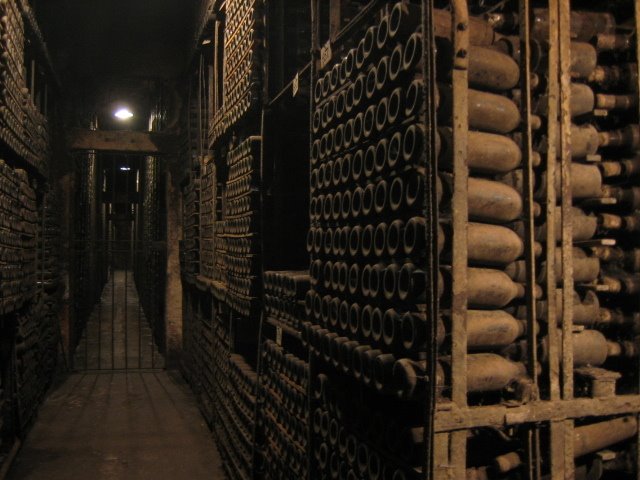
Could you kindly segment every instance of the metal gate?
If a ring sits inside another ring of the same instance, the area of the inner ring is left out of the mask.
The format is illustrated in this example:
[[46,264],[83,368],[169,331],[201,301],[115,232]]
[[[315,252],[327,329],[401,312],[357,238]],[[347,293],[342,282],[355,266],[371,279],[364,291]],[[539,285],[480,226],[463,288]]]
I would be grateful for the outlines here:
[[72,345],[75,349],[72,360],[75,370],[112,370],[155,369],[164,367],[164,282],[166,270],[164,203],[164,177],[161,171],[162,162],[152,156],[83,152],[76,154],[76,202],[73,222],[70,283],[73,306]]

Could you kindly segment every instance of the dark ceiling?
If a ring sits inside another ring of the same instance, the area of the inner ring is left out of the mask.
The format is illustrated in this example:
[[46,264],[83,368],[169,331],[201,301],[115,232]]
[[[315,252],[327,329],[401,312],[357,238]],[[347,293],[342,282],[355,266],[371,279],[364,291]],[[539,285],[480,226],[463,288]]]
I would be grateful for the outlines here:
[[98,104],[114,99],[144,96],[150,84],[149,80],[171,80],[183,73],[188,63],[188,55],[198,18],[203,8],[203,0],[40,0],[35,2],[35,9],[57,71],[67,93],[81,95]]

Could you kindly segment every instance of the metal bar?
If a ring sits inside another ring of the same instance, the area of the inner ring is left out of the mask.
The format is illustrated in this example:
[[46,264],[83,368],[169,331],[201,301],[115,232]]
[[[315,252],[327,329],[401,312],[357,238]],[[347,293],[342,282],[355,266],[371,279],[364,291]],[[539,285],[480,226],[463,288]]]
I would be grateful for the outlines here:
[[[546,202],[547,219],[546,258],[547,265],[546,282],[546,293],[548,309],[547,319],[549,350],[549,393],[551,401],[556,402],[560,400],[560,381],[559,342],[557,324],[556,294],[557,286],[555,271],[555,253],[557,245],[555,228],[557,211],[556,179],[556,169],[558,129],[558,105],[560,93],[558,65],[559,61],[558,28],[559,20],[558,0],[549,0],[549,13],[548,108],[548,128]],[[550,423],[550,442],[549,449],[552,480],[564,480],[564,422],[555,421]]]
[[[452,0],[453,12],[452,16],[453,60],[452,82],[453,96],[452,140],[453,148],[453,182],[452,215],[453,234],[452,245],[452,297],[451,320],[452,351],[451,374],[452,382],[451,389],[452,401],[457,405],[463,407],[467,406],[467,331],[466,326],[467,304],[467,275],[468,253],[467,249],[468,203],[468,164],[467,160],[468,128],[468,87],[469,18],[467,0]],[[450,463],[453,469],[453,478],[464,478],[466,474],[466,452],[467,432],[453,432],[451,438]]]
[[[573,244],[571,209],[572,205],[571,172],[571,21],[571,4],[569,0],[559,2],[559,35],[560,87],[561,149],[561,187],[562,197],[561,201],[562,221],[562,294],[563,298],[562,319],[562,386],[563,400],[569,400],[573,398],[573,294],[574,290],[573,273],[573,258],[572,254]],[[565,420],[564,425],[564,471],[565,479],[569,480],[575,477],[573,420]]]
[[454,159],[453,172],[454,178],[452,208],[453,238],[452,255],[452,271],[453,277],[451,322],[452,326],[452,401],[460,406],[465,406],[467,402],[466,362],[467,344],[466,338],[467,280],[467,265],[468,261],[467,242],[468,207],[467,202],[468,180],[467,147],[468,125],[468,52],[469,46],[467,5],[465,0],[453,0],[452,24],[454,43],[452,80],[453,84],[453,141]]
[[197,96],[198,102],[198,106],[197,110],[198,116],[198,155],[202,157],[203,151],[203,137],[202,133],[203,129],[202,116],[202,89],[203,91],[202,79],[203,65],[204,59],[201,53],[199,57],[198,78],[198,92]]
[[[151,329],[150,347],[151,351],[151,363],[153,369],[155,366],[155,357],[154,353],[155,339],[155,323],[157,319],[155,317],[153,320],[154,324],[150,325]],[[153,180],[149,183],[155,187],[157,184],[157,168],[156,161],[155,157],[150,157],[150,164],[152,168],[151,173]],[[149,319],[145,317],[148,322]],[[153,205],[154,208],[157,205]]]
[[[115,304],[115,265],[114,258],[115,252],[112,251],[110,265],[111,269],[112,285],[111,319],[111,369],[115,369]],[[116,166],[114,162],[112,162],[112,167],[113,171],[112,178],[113,182],[112,187],[112,194],[111,213],[115,209],[113,208],[114,204],[116,189]],[[115,226],[112,219],[110,221],[110,237],[115,239]]]
[[[640,36],[638,33],[638,28],[640,25],[640,1],[636,0],[634,2],[634,15],[636,35],[635,34],[636,44],[636,64],[638,68],[638,92],[640,92],[640,40]],[[640,430],[639,428],[636,438],[636,476],[637,480],[640,480]],[[640,394],[640,362],[638,365],[638,383],[636,392]],[[640,413],[636,416],[639,423],[640,421]],[[636,337],[636,343],[640,343],[640,339]],[[638,113],[640,119],[640,110]],[[636,348],[640,348],[639,344]]]
[[532,162],[532,138],[531,115],[532,108],[531,95],[531,75],[530,62],[531,56],[530,35],[530,12],[528,0],[520,0],[519,10],[520,18],[520,33],[521,55],[520,60],[521,80],[521,115],[523,119],[522,134],[522,140],[524,192],[523,192],[525,207],[524,215],[525,231],[526,288],[527,318],[528,372],[536,388],[535,395],[537,399],[537,376],[536,372],[537,358],[536,299],[535,300],[536,271],[534,245],[534,212],[533,185],[535,181]]
[[[530,5],[528,0],[520,0],[519,4],[520,44],[520,74],[522,130],[523,176],[524,217],[525,231],[526,293],[527,317],[527,372],[533,383],[532,400],[537,400],[539,396],[537,369],[538,362],[536,296],[536,264],[534,235],[535,231],[534,220],[534,201],[533,194],[535,178],[533,170],[532,134],[531,117],[532,108],[531,91],[531,72]],[[541,476],[540,441],[540,433],[537,425],[532,425],[527,435],[527,472],[529,480],[539,480]]]
[[560,110],[561,124],[561,188],[562,196],[561,201],[562,223],[562,269],[563,303],[562,314],[563,347],[562,351],[563,399],[573,398],[573,350],[572,346],[573,314],[573,302],[572,219],[571,215],[572,199],[570,171],[571,163],[571,110],[570,106],[571,84],[570,70],[571,66],[570,49],[570,8],[569,1],[560,1],[559,6],[560,83],[560,94],[561,106]]
[[[271,107],[276,104],[288,94],[291,95],[291,90],[295,79],[291,79],[268,103],[268,106]],[[298,77],[301,78],[305,75],[310,68],[311,63],[306,63],[302,69],[297,72]]]
[[548,126],[547,135],[548,139],[547,146],[546,211],[546,256],[545,260],[547,264],[546,280],[547,314],[549,350],[549,382],[550,400],[555,401],[560,398],[560,386],[559,377],[560,373],[557,328],[556,290],[555,267],[557,199],[555,180],[556,176],[557,142],[559,86],[558,61],[558,42],[551,39],[557,38],[558,19],[557,0],[550,0],[549,7],[549,37],[548,108]]
[[[438,243],[438,231],[439,215],[437,193],[438,155],[436,144],[437,132],[436,81],[427,81],[423,92],[425,109],[423,118],[427,127],[427,144],[425,148],[425,180],[426,184],[424,212],[428,227],[426,243],[427,289],[427,303],[430,338],[437,339],[437,327],[439,316],[438,276],[439,268]],[[438,439],[434,435],[434,416],[436,408],[436,382],[429,382],[429,394],[425,403],[424,442],[426,452],[423,470],[425,479],[435,478],[438,461],[436,453]],[[436,78],[436,59],[433,17],[434,0],[427,0],[423,5],[423,51],[425,55],[423,62],[423,79]],[[438,356],[437,342],[433,341],[427,347],[427,365],[429,378],[436,378],[436,364]]]
[[[102,340],[101,336],[102,322],[102,292],[104,289],[103,279],[104,277],[104,252],[101,247],[97,250],[100,252],[100,269],[99,267],[100,285],[101,290],[100,297],[98,303],[98,369],[101,365],[101,350],[102,346],[101,344]],[[102,215],[106,217],[105,213],[106,209],[106,205],[102,204],[101,207],[101,211]],[[103,236],[106,234],[104,222],[103,220],[102,230],[101,235]],[[101,168],[102,175],[104,175],[104,169]]]
[[[140,301],[141,303],[139,292],[138,295],[138,354],[138,365],[140,369],[142,366],[142,341],[141,337],[142,333],[141,307]],[[138,232],[140,217],[140,205],[136,203],[136,212],[135,219],[136,225],[135,227],[137,236]]]
[[[125,370],[129,369],[128,368],[128,280],[129,260],[131,253],[131,244],[130,248],[127,252],[125,266],[124,301],[124,352]],[[125,192],[128,199],[129,187],[129,172],[125,172]],[[130,204],[127,204],[127,209],[130,210]]]

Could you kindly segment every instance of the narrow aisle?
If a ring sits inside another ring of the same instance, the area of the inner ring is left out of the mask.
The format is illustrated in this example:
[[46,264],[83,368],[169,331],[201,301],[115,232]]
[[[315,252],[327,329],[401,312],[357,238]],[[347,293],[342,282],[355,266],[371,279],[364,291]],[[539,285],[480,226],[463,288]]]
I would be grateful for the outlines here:
[[78,370],[101,370],[151,368],[163,368],[164,360],[153,340],[151,328],[140,303],[132,271],[116,270],[110,276],[102,292],[100,303],[95,306],[76,350],[74,358],[74,367]]
[[45,401],[35,425],[9,473],[9,480],[130,480],[182,480],[223,480],[221,461],[213,440],[191,394],[176,373],[161,372],[111,373],[73,374]]

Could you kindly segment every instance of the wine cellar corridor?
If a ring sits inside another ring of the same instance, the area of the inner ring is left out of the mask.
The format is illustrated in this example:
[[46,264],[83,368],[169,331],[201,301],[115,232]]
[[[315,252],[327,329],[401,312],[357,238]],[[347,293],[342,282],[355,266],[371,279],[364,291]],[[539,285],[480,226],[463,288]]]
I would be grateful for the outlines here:
[[640,480],[640,0],[4,0],[0,4],[0,480]]

